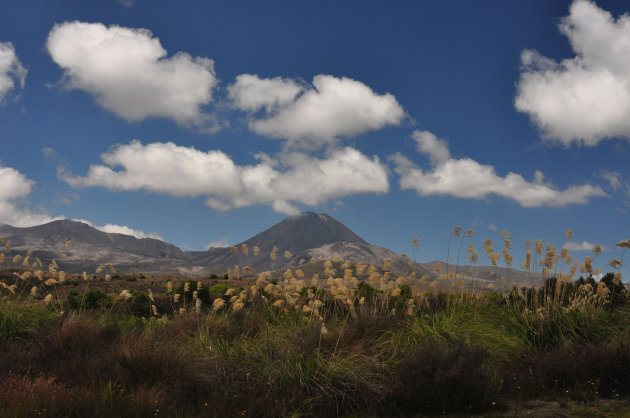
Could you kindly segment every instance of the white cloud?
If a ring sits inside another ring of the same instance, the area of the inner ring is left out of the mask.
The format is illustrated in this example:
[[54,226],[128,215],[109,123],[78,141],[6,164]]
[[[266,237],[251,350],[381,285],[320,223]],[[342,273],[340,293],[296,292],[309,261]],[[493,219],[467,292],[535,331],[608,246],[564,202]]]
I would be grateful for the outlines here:
[[445,162],[450,159],[450,153],[446,141],[438,139],[435,135],[428,131],[415,131],[412,135],[418,145],[416,147],[419,153],[428,155],[433,165],[437,165]]
[[331,151],[323,158],[314,158],[302,153],[290,153],[276,160],[263,154],[258,155],[259,163],[255,165],[241,166],[235,164],[230,157],[220,151],[202,151],[169,143],[153,143],[145,145],[136,140],[127,145],[121,145],[102,155],[103,165],[92,165],[84,177],[73,176],[62,171],[60,177],[73,186],[102,186],[112,190],[141,190],[175,196],[205,196],[207,205],[218,210],[225,210],[259,204],[270,205],[278,212],[292,214],[300,212],[295,203],[313,206],[337,198],[360,193],[386,193],[389,188],[387,168],[375,157],[370,158],[349,147]]
[[270,79],[262,79],[255,75],[247,74],[243,74],[236,77],[236,82],[228,87],[228,97],[232,102],[235,107],[246,111],[255,112],[263,108],[268,112],[272,112],[278,108],[286,106],[292,103],[297,95],[303,91],[303,87],[293,80],[278,77]]
[[107,223],[106,225],[102,226],[95,226],[95,228],[103,232],[110,233],[115,233],[119,234],[130,235],[140,239],[145,238],[150,238],[159,240],[164,241],[163,237],[158,234],[153,232],[147,233],[140,230],[134,229],[124,225],[119,225]]
[[34,212],[20,204],[20,201],[27,197],[30,193],[33,186],[34,182],[18,171],[9,167],[0,167],[0,198],[0,224],[6,224],[17,227],[25,227],[37,225],[61,218],[61,217],[52,218],[45,213],[38,212]]
[[[13,168],[0,166],[0,205],[0,224],[7,224],[16,227],[29,227],[43,224],[58,220],[66,219],[65,216],[61,216],[51,217],[47,214],[42,212],[34,212],[30,209],[19,204],[21,200],[27,197],[30,193],[35,182],[29,179],[23,174]],[[155,233],[148,233],[122,225],[117,225],[108,223],[103,226],[96,226],[86,220],[78,219],[76,220],[87,224],[104,232],[125,234],[134,236],[138,238],[151,238],[163,240],[161,236]],[[79,198],[72,193],[74,200]]]
[[211,248],[222,248],[227,247],[230,245],[227,239],[225,238],[221,238],[221,239],[209,243],[204,245],[204,248],[207,250]]
[[79,195],[71,191],[66,191],[68,192],[57,192],[53,200],[54,203],[57,204],[69,205],[74,203],[80,200],[80,199]]
[[83,219],[72,219],[73,221],[85,223],[91,227],[96,229],[102,232],[109,233],[114,233],[132,236],[140,239],[145,238],[149,238],[156,239],[164,241],[163,237],[158,234],[154,232],[147,233],[141,230],[135,229],[128,226],[108,223],[102,226],[96,225],[90,221]]
[[585,204],[591,196],[607,196],[599,186],[587,185],[572,186],[562,191],[545,181],[542,173],[537,170],[531,183],[518,174],[510,172],[504,177],[497,175],[493,166],[480,164],[469,158],[457,159],[444,157],[449,155],[445,142],[424,133],[415,132],[414,137],[418,144],[418,150],[428,155],[433,165],[432,171],[424,171],[404,156],[397,154],[391,157],[396,166],[395,170],[400,176],[400,188],[414,190],[421,195],[451,195],[456,197],[481,199],[490,194],[494,194],[515,200],[524,207],[557,206],[564,206],[568,204]]
[[619,188],[628,187],[622,180],[621,173],[612,171],[603,170],[599,172],[599,176],[609,182],[610,185],[615,193]]
[[318,75],[313,78],[312,86],[303,87],[294,81],[280,78],[262,79],[255,75],[240,75],[234,85],[229,86],[229,96],[235,106],[243,110],[254,112],[264,108],[264,115],[252,114],[248,127],[256,133],[273,138],[287,139],[289,144],[313,148],[336,142],[339,137],[351,137],[373,130],[380,129],[387,125],[398,125],[404,116],[404,110],[390,93],[380,95],[361,82],[344,77],[340,78],[328,75]]
[[0,189],[0,201],[7,201],[25,197],[29,195],[34,182],[18,171],[9,167],[0,167],[0,183],[2,186]]
[[[563,247],[570,251],[592,251],[596,244],[590,243],[586,241],[581,242],[583,243],[573,242],[566,242]],[[606,247],[602,246],[600,246],[602,250],[606,250]]]
[[27,71],[21,64],[15,52],[14,45],[10,42],[0,42],[0,103],[4,100],[8,93],[15,88],[17,83],[20,88],[24,88]]
[[94,95],[98,104],[129,121],[140,121],[147,117],[170,117],[180,124],[207,128],[213,119],[199,108],[211,102],[213,88],[217,83],[212,60],[200,57],[193,58],[188,53],[180,52],[166,59],[167,52],[149,30],[126,28],[114,25],[107,27],[100,23],[87,23],[75,21],[55,25],[48,36],[47,47],[52,58],[64,71],[63,85],[69,89],[79,89]]
[[606,137],[621,137],[630,138],[630,17],[626,14],[615,20],[611,15],[588,0],[575,0],[571,6],[569,15],[563,18],[559,26],[561,32],[568,37],[576,56],[559,62],[542,56],[537,51],[524,50],[521,57],[523,68],[517,89],[515,104],[516,109],[529,115],[546,137],[568,146],[572,143],[594,146]]

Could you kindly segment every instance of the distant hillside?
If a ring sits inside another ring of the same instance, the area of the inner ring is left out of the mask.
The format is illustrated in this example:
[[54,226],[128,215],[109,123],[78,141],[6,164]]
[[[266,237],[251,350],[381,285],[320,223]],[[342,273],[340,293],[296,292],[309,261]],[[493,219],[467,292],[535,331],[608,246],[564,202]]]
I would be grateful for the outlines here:
[[[176,246],[157,239],[145,238],[139,239],[129,235],[114,233],[106,233],[96,229],[84,223],[70,220],[59,220],[38,226],[23,228],[17,228],[6,225],[0,226],[0,235],[10,239],[13,245],[34,248],[32,249],[57,251],[64,253],[86,250],[86,255],[90,255],[89,250],[101,250],[106,249],[111,252],[124,253],[153,258],[167,258],[186,259],[187,255]],[[64,246],[67,241],[71,241],[73,245],[69,248]]]
[[[221,275],[237,266],[249,266],[256,272],[281,270],[299,265],[303,265],[312,259],[359,262],[380,267],[389,262],[389,271],[396,276],[406,276],[413,271],[419,277],[426,275],[433,281],[448,270],[445,264],[439,272],[434,269],[438,262],[410,264],[408,259],[400,256],[387,248],[371,245],[337,220],[328,215],[305,212],[299,215],[289,217],[236,246],[238,250],[233,254],[230,248],[212,248],[206,251],[184,251],[171,244],[159,240],[147,238],[139,239],[128,235],[102,232],[84,223],[68,220],[62,220],[27,228],[18,228],[6,225],[0,226],[0,235],[11,242],[13,253],[25,253],[29,248],[34,250],[33,255],[45,261],[55,259],[63,270],[71,272],[87,272],[91,274],[100,264],[111,263],[122,273],[169,274],[204,276],[214,273]],[[449,265],[448,272],[457,272],[462,277],[473,277],[478,281],[496,284],[497,288],[504,288],[514,283],[520,285],[539,285],[538,278],[517,270],[486,266],[471,267]],[[321,263],[316,263],[308,267],[309,272],[323,269]],[[271,261],[270,253],[277,247],[277,258]],[[241,244],[247,244],[248,254],[243,253]],[[285,258],[285,250],[289,250],[292,256]],[[254,255],[254,247],[259,247],[259,253]],[[71,246],[65,247],[66,241],[71,241]]]
[[[147,273],[160,273],[164,267],[169,269],[187,265],[188,254],[171,244],[155,239],[147,238],[139,239],[129,235],[102,232],[84,223],[70,220],[59,220],[38,226],[23,228],[19,228],[6,225],[0,226],[0,236],[11,242],[14,251],[24,252],[29,249],[34,250],[34,256],[38,257],[45,261],[55,259],[63,269],[73,272],[87,271],[91,272],[99,265],[107,263],[115,264],[122,273],[132,271],[136,268],[147,268]],[[68,248],[65,244],[68,240],[72,243]]]

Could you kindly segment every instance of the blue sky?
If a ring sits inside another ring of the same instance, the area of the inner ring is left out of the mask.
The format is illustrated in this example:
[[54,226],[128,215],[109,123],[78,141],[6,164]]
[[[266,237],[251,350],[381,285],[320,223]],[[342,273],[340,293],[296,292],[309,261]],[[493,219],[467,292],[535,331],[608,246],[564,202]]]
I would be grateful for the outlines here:
[[[541,239],[561,248],[565,229],[574,230],[571,247],[581,259],[595,242],[609,248],[628,237],[630,202],[630,14],[630,6],[624,1],[573,1],[333,2],[232,2],[116,0],[50,2],[41,0],[0,5],[0,222],[24,227],[62,217],[85,220],[104,230],[158,236],[185,249],[201,249],[212,243],[235,244],[302,209],[331,214],[373,244],[409,253],[413,236],[423,240],[419,260],[445,259],[450,233],[455,225],[476,230],[476,240],[501,240],[497,232],[505,228],[513,233],[515,262],[522,258],[524,239]],[[601,261],[618,255],[611,249]]]

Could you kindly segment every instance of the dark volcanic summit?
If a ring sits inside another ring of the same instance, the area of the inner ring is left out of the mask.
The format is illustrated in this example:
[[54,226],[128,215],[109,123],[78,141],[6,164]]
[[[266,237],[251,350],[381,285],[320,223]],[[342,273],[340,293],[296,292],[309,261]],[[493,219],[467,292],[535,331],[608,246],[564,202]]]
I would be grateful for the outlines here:
[[298,215],[292,216],[264,231],[244,242],[250,247],[257,245],[263,252],[272,250],[274,246],[282,251],[288,250],[294,254],[310,249],[337,242],[349,242],[370,245],[340,222],[326,214],[318,214],[311,212],[304,212]]
[[[266,270],[271,268],[269,256],[275,246],[278,250],[277,260],[273,265],[273,269],[282,268],[286,265],[296,264],[298,254],[302,254],[307,250],[338,242],[344,242],[370,245],[339,221],[325,214],[318,214],[311,212],[304,212],[300,214],[289,217],[246,241],[237,245],[238,250],[236,254],[232,253],[229,248],[212,248],[205,252],[197,252],[194,258],[195,263],[199,265],[232,267],[236,265],[248,265],[257,270]],[[246,244],[251,252],[246,256],[242,253],[241,244]],[[283,255],[287,249],[295,256],[287,260]],[[260,251],[258,256],[253,255],[254,246],[259,247]]]

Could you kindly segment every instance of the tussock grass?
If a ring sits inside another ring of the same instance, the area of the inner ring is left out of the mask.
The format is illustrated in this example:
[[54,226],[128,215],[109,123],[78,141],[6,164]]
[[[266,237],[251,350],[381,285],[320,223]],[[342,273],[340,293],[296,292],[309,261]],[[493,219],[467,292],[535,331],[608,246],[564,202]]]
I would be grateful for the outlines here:
[[[554,247],[527,243],[528,254],[522,268],[545,279],[536,287],[513,287],[502,293],[492,291],[485,281],[464,278],[458,265],[436,266],[436,277],[417,277],[409,260],[409,275],[396,277],[389,271],[391,259],[380,267],[338,260],[320,262],[325,274],[307,279],[302,268],[272,274],[264,271],[256,278],[250,268],[236,266],[227,273],[227,280],[154,279],[122,280],[111,265],[100,266],[106,277],[62,273],[54,261],[47,270],[17,269],[3,275],[0,304],[0,416],[12,417],[38,415],[78,417],[91,416],[404,416],[451,413],[460,414],[498,412],[536,398],[571,399],[585,403],[630,398],[630,303],[620,272],[624,255],[608,264],[615,270],[595,281],[589,257],[580,266],[587,278],[572,280],[579,265],[564,250],[558,255]],[[495,266],[502,256],[507,267],[512,268],[510,233],[502,230],[503,250],[496,252],[490,239],[477,249],[469,244],[464,256],[475,266],[480,255],[487,256]],[[448,251],[458,264],[473,233],[456,227],[452,234],[455,249]],[[256,249],[240,248],[244,260],[258,256]],[[425,291],[413,293],[411,285],[419,283]],[[282,252],[276,248],[270,256],[271,262]],[[414,240],[414,260],[420,244]],[[565,263],[570,272],[563,272],[560,261]],[[617,245],[625,251],[630,241]],[[1,263],[17,263],[11,257]],[[32,268],[44,268],[37,261]]]
[[[234,311],[229,307],[238,300],[239,291],[228,292],[226,306],[216,311],[209,305],[201,311],[161,316],[134,317],[129,310],[101,306],[89,311],[60,313],[40,302],[5,304],[5,309],[15,308],[17,316],[26,308],[45,316],[45,322],[23,322],[32,331],[7,333],[0,345],[3,355],[0,361],[0,399],[0,416],[22,416],[45,409],[50,416],[141,416],[160,415],[173,416],[224,415],[275,416],[304,415],[323,416],[396,415],[474,413],[497,410],[515,400],[552,396],[568,397],[584,402],[623,398],[630,394],[626,376],[630,373],[630,307],[624,304],[612,310],[601,307],[594,311],[556,306],[534,313],[509,302],[509,296],[494,293],[472,296],[428,294],[401,299],[399,292],[380,293],[363,286],[356,295],[369,293],[372,299],[343,301],[328,292],[296,292],[294,304],[286,301],[286,293],[273,294],[273,288],[248,293],[244,308]],[[303,309],[310,304],[318,314]],[[10,397],[14,390],[20,391],[19,397]],[[17,402],[29,402],[28,410]],[[275,306],[277,300],[285,300],[281,306]]]
[[59,313],[46,307],[47,306],[36,304],[25,304],[16,299],[0,299],[0,340],[10,338],[31,337],[42,327],[47,324],[56,320],[60,317]]

